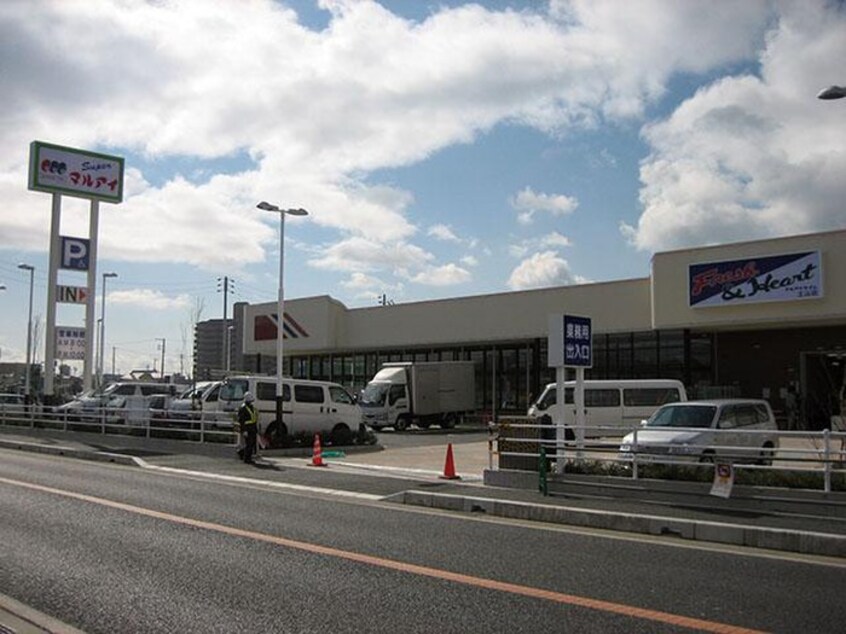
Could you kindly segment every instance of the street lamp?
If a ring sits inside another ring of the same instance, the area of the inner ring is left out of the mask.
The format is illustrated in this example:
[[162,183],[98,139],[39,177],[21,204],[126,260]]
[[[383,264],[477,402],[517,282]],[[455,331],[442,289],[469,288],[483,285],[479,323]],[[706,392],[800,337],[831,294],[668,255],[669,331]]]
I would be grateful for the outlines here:
[[105,315],[106,293],[106,282],[107,278],[116,278],[117,274],[113,272],[102,273],[102,291],[101,306],[100,329],[98,363],[98,386],[102,387],[103,381],[104,366],[105,334]]
[[26,359],[25,394],[28,400],[31,396],[31,370],[32,316],[33,296],[34,266],[22,263],[18,265],[18,269],[29,271],[30,276],[29,295],[29,307],[27,329]]
[[819,92],[817,96],[819,99],[826,100],[831,100],[838,99],[846,97],[846,87],[833,85]]
[[304,216],[309,213],[303,208],[293,209],[283,209],[262,200],[256,207],[262,210],[280,213],[280,242],[277,317],[277,334],[276,359],[277,371],[276,404],[277,435],[281,433],[283,418],[283,368],[284,338],[284,231],[286,215],[299,216]]

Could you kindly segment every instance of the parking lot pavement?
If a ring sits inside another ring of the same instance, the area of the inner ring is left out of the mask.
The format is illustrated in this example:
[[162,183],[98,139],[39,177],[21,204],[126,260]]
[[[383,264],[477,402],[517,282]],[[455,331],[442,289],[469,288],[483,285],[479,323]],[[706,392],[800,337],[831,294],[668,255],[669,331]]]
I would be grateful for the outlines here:
[[438,477],[446,473],[448,447],[452,447],[454,469],[457,475],[468,481],[481,481],[484,470],[490,468],[488,445],[487,440],[456,443],[447,436],[443,436],[441,441],[423,446],[390,447],[390,439],[385,439],[385,451],[351,454],[336,458],[327,458],[332,465],[377,469],[385,473],[412,474],[416,473],[421,476]]

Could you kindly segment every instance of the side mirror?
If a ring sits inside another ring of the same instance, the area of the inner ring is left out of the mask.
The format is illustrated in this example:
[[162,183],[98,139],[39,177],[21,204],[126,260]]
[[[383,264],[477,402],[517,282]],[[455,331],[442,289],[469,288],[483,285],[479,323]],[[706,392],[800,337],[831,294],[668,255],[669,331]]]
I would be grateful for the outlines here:
[[643,427],[647,426],[648,420],[646,419],[642,419],[640,422],[640,426]]

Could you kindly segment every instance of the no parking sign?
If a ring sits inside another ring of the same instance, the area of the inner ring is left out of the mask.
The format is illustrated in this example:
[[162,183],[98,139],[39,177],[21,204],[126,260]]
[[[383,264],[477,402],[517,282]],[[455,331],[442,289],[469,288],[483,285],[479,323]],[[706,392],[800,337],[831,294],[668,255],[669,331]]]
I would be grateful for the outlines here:
[[730,463],[716,463],[714,471],[714,479],[710,493],[712,495],[725,498],[730,498],[734,478],[733,465]]

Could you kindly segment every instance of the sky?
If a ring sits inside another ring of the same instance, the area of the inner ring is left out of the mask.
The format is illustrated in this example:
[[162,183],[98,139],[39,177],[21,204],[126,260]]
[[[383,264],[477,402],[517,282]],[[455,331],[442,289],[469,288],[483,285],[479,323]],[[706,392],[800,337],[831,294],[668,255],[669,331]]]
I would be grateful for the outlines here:
[[[29,146],[34,140],[125,157],[124,202],[100,205],[98,274],[114,272],[106,287],[106,370],[114,357],[117,372],[159,367],[162,339],[166,340],[165,372],[190,371],[193,322],[223,317],[222,277],[233,281],[228,304],[276,301],[279,266],[278,215],[255,208],[263,200],[284,208],[306,208],[309,216],[285,220],[285,298],[330,295],[350,308],[408,302],[648,276],[653,252],[846,228],[846,101],[818,101],[815,94],[831,84],[846,84],[846,7],[843,2],[659,0],[442,1],[296,0],[3,0],[0,17],[0,286],[0,362],[25,360],[29,275],[18,263],[34,265],[35,360],[43,360],[51,196],[27,189]],[[61,235],[87,237],[88,201],[64,196]],[[57,324],[83,326],[84,308],[59,303]],[[84,286],[85,275],[60,270],[59,284]]]

